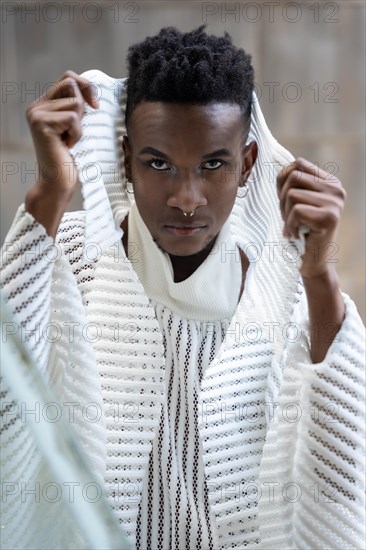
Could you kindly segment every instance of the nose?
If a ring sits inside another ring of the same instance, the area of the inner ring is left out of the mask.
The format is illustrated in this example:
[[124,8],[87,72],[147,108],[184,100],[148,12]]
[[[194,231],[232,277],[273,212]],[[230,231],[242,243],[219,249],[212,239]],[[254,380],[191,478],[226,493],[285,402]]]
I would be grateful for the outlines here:
[[171,192],[168,198],[167,203],[168,206],[178,208],[185,212],[191,212],[197,209],[198,207],[207,205],[207,201],[203,189],[203,182],[202,178],[195,176],[188,177],[186,176],[175,183],[174,188]]

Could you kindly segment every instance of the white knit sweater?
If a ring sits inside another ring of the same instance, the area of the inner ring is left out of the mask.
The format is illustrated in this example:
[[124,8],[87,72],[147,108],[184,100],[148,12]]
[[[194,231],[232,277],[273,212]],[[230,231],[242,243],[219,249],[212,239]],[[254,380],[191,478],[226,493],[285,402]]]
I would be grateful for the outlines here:
[[[73,405],[73,425],[84,450],[133,546],[172,548],[298,548],[364,548],[364,327],[351,299],[343,293],[347,315],[323,362],[314,364],[310,361],[307,306],[296,262],[286,257],[287,242],[283,239],[274,182],[266,177],[248,196],[245,204],[238,200],[229,221],[236,241],[245,251],[261,251],[260,259],[252,255],[254,265],[237,309],[215,319],[213,309],[206,318],[186,317],[180,308],[149,296],[122,246],[120,224],[130,207],[120,182],[122,169],[114,144],[124,130],[116,113],[115,81],[96,71],[84,75],[100,83],[103,93],[99,113],[88,108],[83,120],[84,134],[74,152],[83,185],[85,211],[65,214],[56,237],[55,257],[46,247],[54,242],[21,205],[2,249],[2,290],[32,357],[68,413]],[[85,548],[59,510],[60,503],[26,498],[15,492],[3,502],[3,548]],[[5,387],[2,395],[8,409],[3,427],[3,479],[28,486],[50,482],[45,465],[21,416],[8,411],[13,394]],[[253,111],[251,135],[259,142],[260,162],[252,177],[260,180],[267,162],[287,162],[291,157],[270,135],[257,103]],[[85,167],[97,157],[103,175],[93,177]],[[163,525],[151,511],[151,503],[160,502]],[[181,479],[185,496],[179,500],[177,487],[169,481]],[[178,452],[169,462],[169,440]],[[184,432],[196,435],[185,447]],[[218,272],[222,273],[222,256],[217,255]],[[123,85],[117,103],[123,106]],[[228,313],[234,302],[229,297],[226,305]],[[155,482],[165,476],[162,490]],[[179,416],[177,410],[179,392],[181,396]]]
[[[224,225],[215,243],[215,248],[202,265],[185,281],[174,283],[172,266],[169,257],[156,246],[134,203],[132,203],[128,219],[128,248],[133,252],[132,265],[153,305],[163,338],[165,353],[165,395],[158,434],[155,438],[149,460],[148,477],[143,483],[142,497],[137,524],[137,548],[199,548],[206,549],[213,548],[216,532],[209,504],[209,487],[205,479],[203,462],[202,443],[199,434],[199,409],[198,398],[203,375],[220,348],[238,303],[242,276],[239,250],[222,262],[215,252],[225,245],[231,251],[235,250],[235,240],[231,234],[229,222]],[[258,389],[264,395],[265,377],[261,371],[257,375]],[[252,262],[246,276],[246,292],[254,264]],[[263,445],[264,437],[263,433],[258,445]],[[249,520],[248,529],[253,526]]]

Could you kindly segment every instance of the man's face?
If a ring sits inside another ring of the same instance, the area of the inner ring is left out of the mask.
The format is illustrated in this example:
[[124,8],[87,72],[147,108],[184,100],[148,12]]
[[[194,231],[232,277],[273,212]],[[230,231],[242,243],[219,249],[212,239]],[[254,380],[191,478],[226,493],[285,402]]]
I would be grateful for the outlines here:
[[[130,117],[128,138],[124,137],[123,143],[126,173],[133,185],[136,204],[140,214],[155,241],[161,249],[174,256],[190,256],[202,251],[217,235],[231,212],[239,186],[245,182],[256,159],[257,147],[255,141],[245,147],[243,143],[243,123],[239,106],[226,103],[217,103],[206,105],[187,105],[158,102],[142,102],[136,106]],[[194,216],[186,217],[182,212],[193,212]]]

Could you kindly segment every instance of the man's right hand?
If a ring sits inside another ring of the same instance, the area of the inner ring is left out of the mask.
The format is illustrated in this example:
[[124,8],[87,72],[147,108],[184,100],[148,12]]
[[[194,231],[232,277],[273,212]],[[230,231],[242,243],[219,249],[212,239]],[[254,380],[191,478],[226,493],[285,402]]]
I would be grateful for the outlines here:
[[55,238],[58,226],[62,216],[79,182],[77,169],[69,150],[81,138],[81,121],[84,110],[84,101],[94,108],[99,108],[93,84],[73,71],[66,71],[60,78],[47,92],[28,107],[26,114],[33,140],[38,164],[38,182],[28,190],[25,200],[25,208],[40,223],[46,228],[48,234]]

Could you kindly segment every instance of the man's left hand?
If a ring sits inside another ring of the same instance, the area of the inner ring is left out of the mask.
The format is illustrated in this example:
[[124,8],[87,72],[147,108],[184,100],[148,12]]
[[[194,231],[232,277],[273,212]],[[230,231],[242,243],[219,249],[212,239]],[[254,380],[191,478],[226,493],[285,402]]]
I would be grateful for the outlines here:
[[298,238],[300,225],[304,225],[310,230],[305,239],[305,252],[302,256],[302,266],[300,272],[303,278],[308,279],[322,277],[331,271],[335,271],[334,266],[335,261],[330,259],[338,249],[336,240],[341,214],[343,210],[346,197],[346,193],[339,179],[305,159],[300,157],[292,163],[284,167],[277,176],[277,190],[280,201],[281,214],[284,221],[283,236]]

